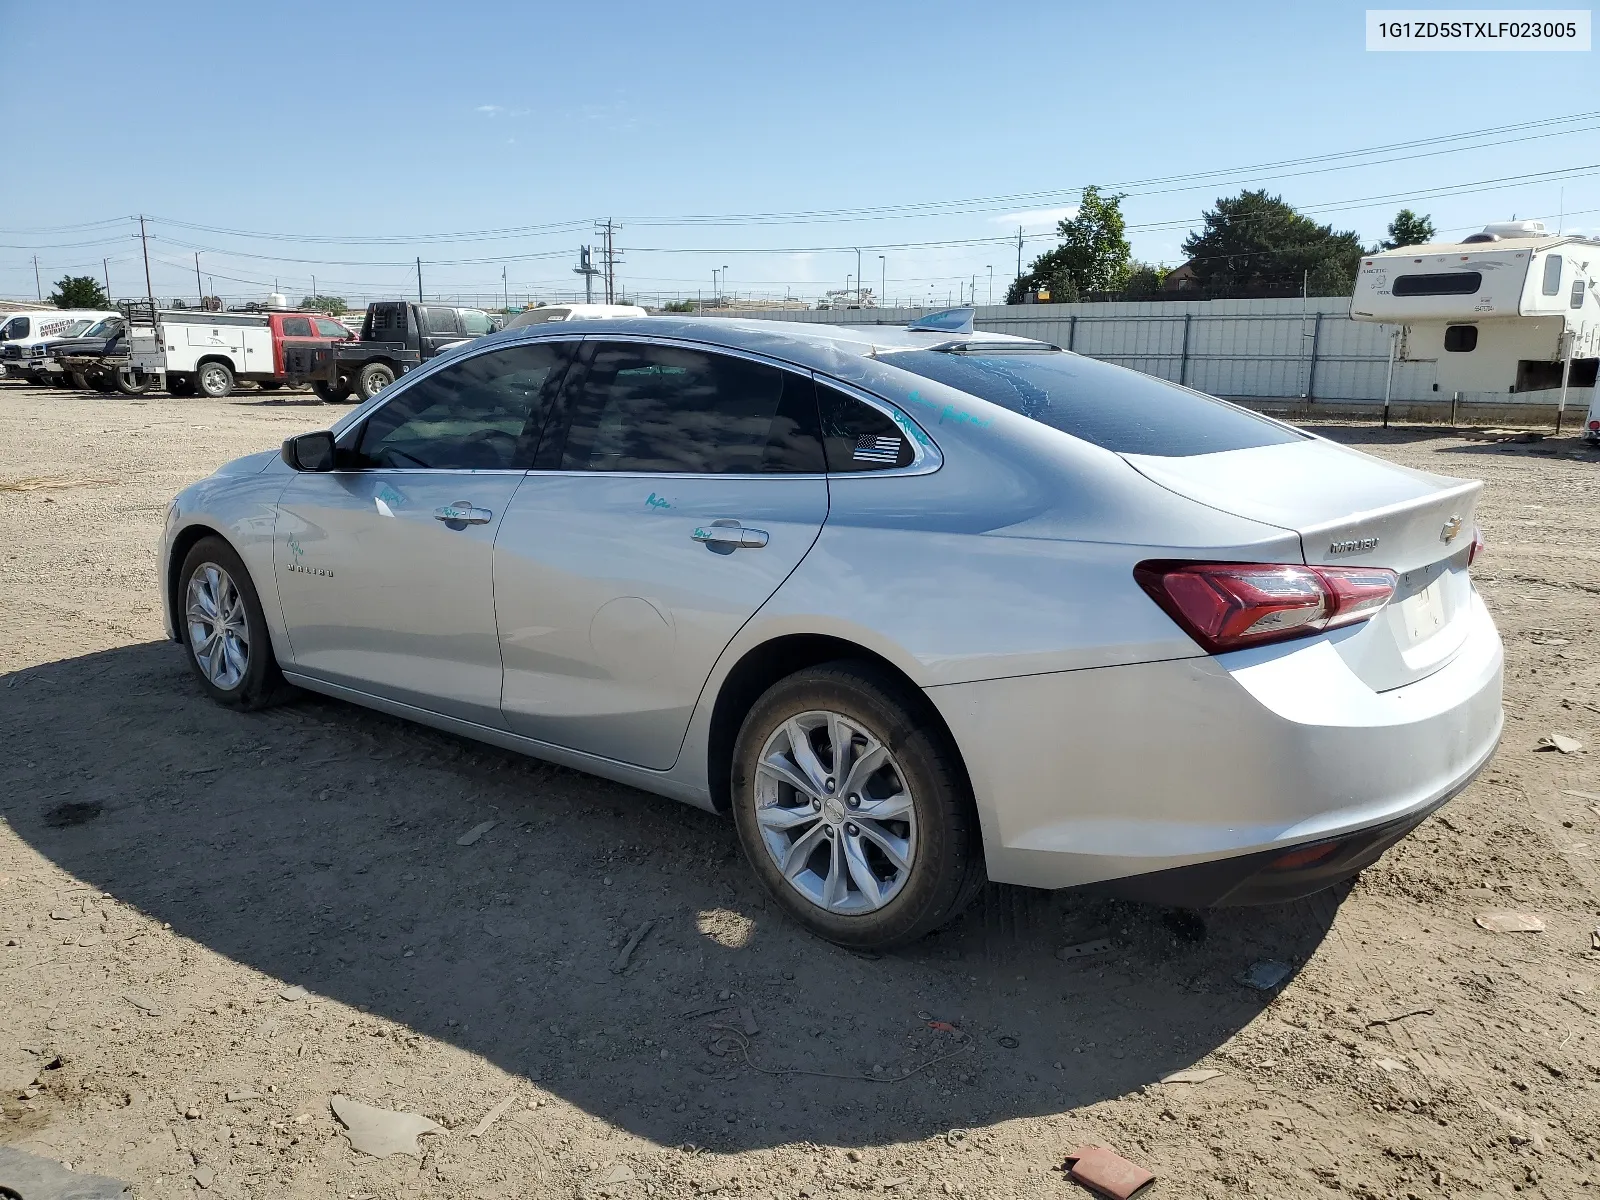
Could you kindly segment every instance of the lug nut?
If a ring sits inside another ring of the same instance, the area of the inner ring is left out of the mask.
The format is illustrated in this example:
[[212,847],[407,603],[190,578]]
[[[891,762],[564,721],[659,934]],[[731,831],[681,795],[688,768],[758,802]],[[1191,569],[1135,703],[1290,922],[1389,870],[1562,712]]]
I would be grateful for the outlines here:
[[822,806],[821,801],[818,799],[812,798],[811,805],[814,811],[820,811]]
[[835,791],[836,784],[834,778],[829,778],[825,780],[825,790],[831,794]]
[[859,795],[852,794],[847,799],[847,803],[850,808],[860,808],[861,800]]
[[858,827],[853,823],[847,823],[845,828],[847,833],[852,836],[858,835],[859,831]]

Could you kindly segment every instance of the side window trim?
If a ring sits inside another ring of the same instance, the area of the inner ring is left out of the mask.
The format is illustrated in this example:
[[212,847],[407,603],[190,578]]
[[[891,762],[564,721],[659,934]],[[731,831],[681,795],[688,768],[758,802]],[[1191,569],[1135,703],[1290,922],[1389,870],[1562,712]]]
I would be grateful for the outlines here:
[[[530,472],[548,476],[605,476],[615,478],[662,478],[751,480],[756,479],[827,479],[826,472],[765,473],[723,472],[716,473],[572,470],[561,467],[567,437],[571,429],[575,410],[568,398],[584,386],[589,366],[596,347],[603,343],[624,343],[638,345],[658,345],[738,358],[811,379],[814,384],[823,378],[801,365],[736,348],[692,340],[633,334],[590,335],[573,340],[582,343],[571,361],[549,415]],[[903,474],[909,469],[877,474]]]
[[[566,338],[541,338],[500,344],[435,360],[424,370],[407,373],[397,384],[384,389],[368,411],[351,414],[355,417],[335,437],[336,451],[353,451],[359,445],[372,418],[414,386],[440,373],[464,366],[477,358],[512,349],[553,343],[565,353],[566,361],[559,367],[560,375],[547,381],[544,386],[551,394],[544,423],[537,432],[526,425],[519,440],[517,460],[524,465],[510,468],[474,468],[472,473],[525,475],[530,471],[546,434],[577,363],[584,339]],[[443,468],[347,467],[335,467],[335,474],[358,474],[371,470],[410,473],[431,473]]]
[[937,471],[943,464],[943,456],[937,444],[913,417],[891,402],[857,386],[812,370],[811,375],[815,385],[829,387],[882,413],[906,434],[912,446],[914,456],[912,462],[906,466],[836,475],[830,478],[888,478],[927,474]]

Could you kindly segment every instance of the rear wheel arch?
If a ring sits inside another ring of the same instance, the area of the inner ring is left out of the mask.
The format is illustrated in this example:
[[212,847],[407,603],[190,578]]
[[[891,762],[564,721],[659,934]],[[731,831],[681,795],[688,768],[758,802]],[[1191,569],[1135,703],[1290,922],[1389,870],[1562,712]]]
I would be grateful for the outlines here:
[[826,663],[848,662],[865,667],[903,697],[919,722],[936,731],[948,746],[965,775],[966,770],[959,746],[941,713],[921,689],[901,668],[880,654],[847,639],[827,635],[793,634],[773,639],[747,650],[722,681],[712,710],[707,741],[707,779],[715,811],[726,815],[732,808],[731,776],[734,748],[745,719],[758,699],[774,684],[791,674]]

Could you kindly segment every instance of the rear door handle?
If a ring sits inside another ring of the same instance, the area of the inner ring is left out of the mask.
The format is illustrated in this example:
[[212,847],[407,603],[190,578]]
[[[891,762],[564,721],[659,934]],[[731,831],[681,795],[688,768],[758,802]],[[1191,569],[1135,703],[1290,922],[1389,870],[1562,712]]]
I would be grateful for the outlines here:
[[455,528],[476,524],[486,524],[493,519],[493,511],[476,507],[465,501],[459,501],[434,510],[435,519]]
[[725,554],[740,548],[761,548],[766,546],[770,539],[767,531],[743,526],[740,521],[723,519],[715,521],[709,525],[696,527],[691,534],[692,539],[704,544],[712,551]]

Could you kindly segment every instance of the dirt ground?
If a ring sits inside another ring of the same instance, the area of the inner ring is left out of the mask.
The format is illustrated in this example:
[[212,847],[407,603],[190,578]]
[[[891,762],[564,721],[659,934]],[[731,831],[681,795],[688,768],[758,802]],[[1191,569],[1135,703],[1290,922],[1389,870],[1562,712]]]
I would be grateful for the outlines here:
[[[1083,1195],[1058,1170],[1076,1144],[1107,1144],[1158,1173],[1157,1197],[1576,1197],[1600,1192],[1600,761],[1600,454],[1570,440],[1496,445],[1433,430],[1328,427],[1336,438],[1411,466],[1486,479],[1487,554],[1476,576],[1507,642],[1507,730],[1497,758],[1475,784],[1348,888],[1285,907],[1194,916],[1077,895],[992,887],[956,926],[892,957],[856,957],[801,934],[761,901],[727,823],[674,803],[317,697],[243,716],[206,702],[160,631],[154,551],[169,496],[227,459],[332,421],[341,411],[298,396],[245,393],[222,402],[104,396],[0,384],[0,1142],[133,1183],[136,1196],[412,1198],[925,1196],[1026,1197]],[[334,1093],[438,1121],[419,1158],[356,1153],[329,1111]],[[1472,918],[1494,908],[1537,914],[1543,932],[1489,933]],[[1258,993],[1236,977],[1262,959],[1294,968],[1281,988]],[[626,972],[612,972],[624,939],[653,919]],[[1550,732],[1585,743],[1572,755],[1535,749]],[[1220,1073],[1200,1083],[1161,1083],[1166,1074],[1195,1066]],[[1062,947],[1104,937],[1108,952],[1063,960]],[[469,846],[457,839],[488,820],[497,824]]]

